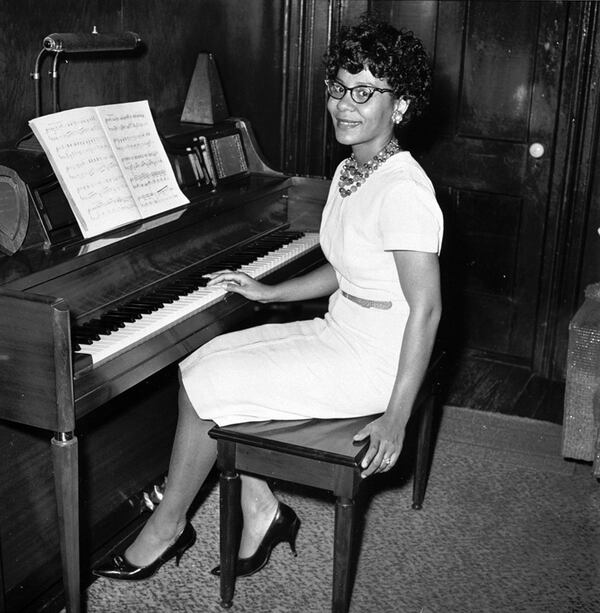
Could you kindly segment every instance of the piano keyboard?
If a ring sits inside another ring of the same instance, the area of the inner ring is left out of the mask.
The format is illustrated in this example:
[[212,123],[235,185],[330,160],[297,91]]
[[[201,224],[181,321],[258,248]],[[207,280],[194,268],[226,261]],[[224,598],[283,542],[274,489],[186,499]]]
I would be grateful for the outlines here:
[[[191,275],[187,273],[168,286],[160,288],[146,299],[142,297],[124,305],[93,322],[74,328],[73,334],[75,349],[91,355],[93,365],[96,366],[141,343],[222,300],[228,292],[220,288],[204,286],[208,279],[202,279],[205,273],[226,268],[243,272],[258,280],[319,246],[319,233],[285,233],[285,239],[269,236],[265,237],[267,244],[276,242],[280,244],[293,237],[287,244],[269,251],[258,241],[240,250],[247,261],[242,264],[233,257],[225,255],[227,261],[216,262],[211,268],[202,268]],[[254,255],[263,253],[248,261],[248,254]]]

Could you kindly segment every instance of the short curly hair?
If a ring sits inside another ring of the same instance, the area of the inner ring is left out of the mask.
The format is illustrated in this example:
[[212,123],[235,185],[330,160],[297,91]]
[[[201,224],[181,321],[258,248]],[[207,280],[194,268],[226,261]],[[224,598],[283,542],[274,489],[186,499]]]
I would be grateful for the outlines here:
[[396,97],[411,101],[404,118],[402,124],[421,114],[428,105],[431,85],[431,67],[429,58],[420,39],[409,30],[399,30],[387,23],[364,14],[357,25],[342,27],[338,38],[331,46],[324,58],[327,78],[334,79],[339,69],[344,69],[355,75],[367,67],[375,77],[387,80]]

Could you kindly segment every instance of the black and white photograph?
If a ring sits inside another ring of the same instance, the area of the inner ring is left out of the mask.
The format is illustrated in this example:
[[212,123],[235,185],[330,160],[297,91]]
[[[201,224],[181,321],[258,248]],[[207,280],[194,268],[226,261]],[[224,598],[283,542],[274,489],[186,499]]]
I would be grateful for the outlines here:
[[0,613],[329,613],[597,613],[600,609],[600,0],[4,0],[0,10]]

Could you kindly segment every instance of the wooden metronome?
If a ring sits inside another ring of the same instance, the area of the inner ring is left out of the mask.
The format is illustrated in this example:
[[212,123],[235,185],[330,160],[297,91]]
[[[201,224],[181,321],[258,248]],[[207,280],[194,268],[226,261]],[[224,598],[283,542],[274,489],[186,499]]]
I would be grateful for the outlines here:
[[181,122],[212,124],[220,122],[228,118],[229,116],[221,84],[213,55],[209,53],[199,53],[190,84],[181,118]]

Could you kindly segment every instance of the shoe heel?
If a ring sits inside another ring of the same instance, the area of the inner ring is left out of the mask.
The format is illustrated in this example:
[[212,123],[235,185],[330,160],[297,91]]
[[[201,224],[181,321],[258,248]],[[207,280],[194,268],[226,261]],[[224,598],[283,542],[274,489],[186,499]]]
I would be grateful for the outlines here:
[[297,557],[296,544],[296,540],[299,530],[301,522],[297,516],[293,522],[290,526],[287,540],[293,555]]
[[180,561],[184,554],[191,546],[191,544],[187,544],[187,545],[181,548],[176,554],[175,558],[176,566],[179,566]]
[[196,540],[197,536],[194,530],[192,528],[191,534],[188,538],[187,542],[185,542],[180,546],[175,555],[175,560],[176,566],[179,566],[180,561],[185,552],[193,546]]

